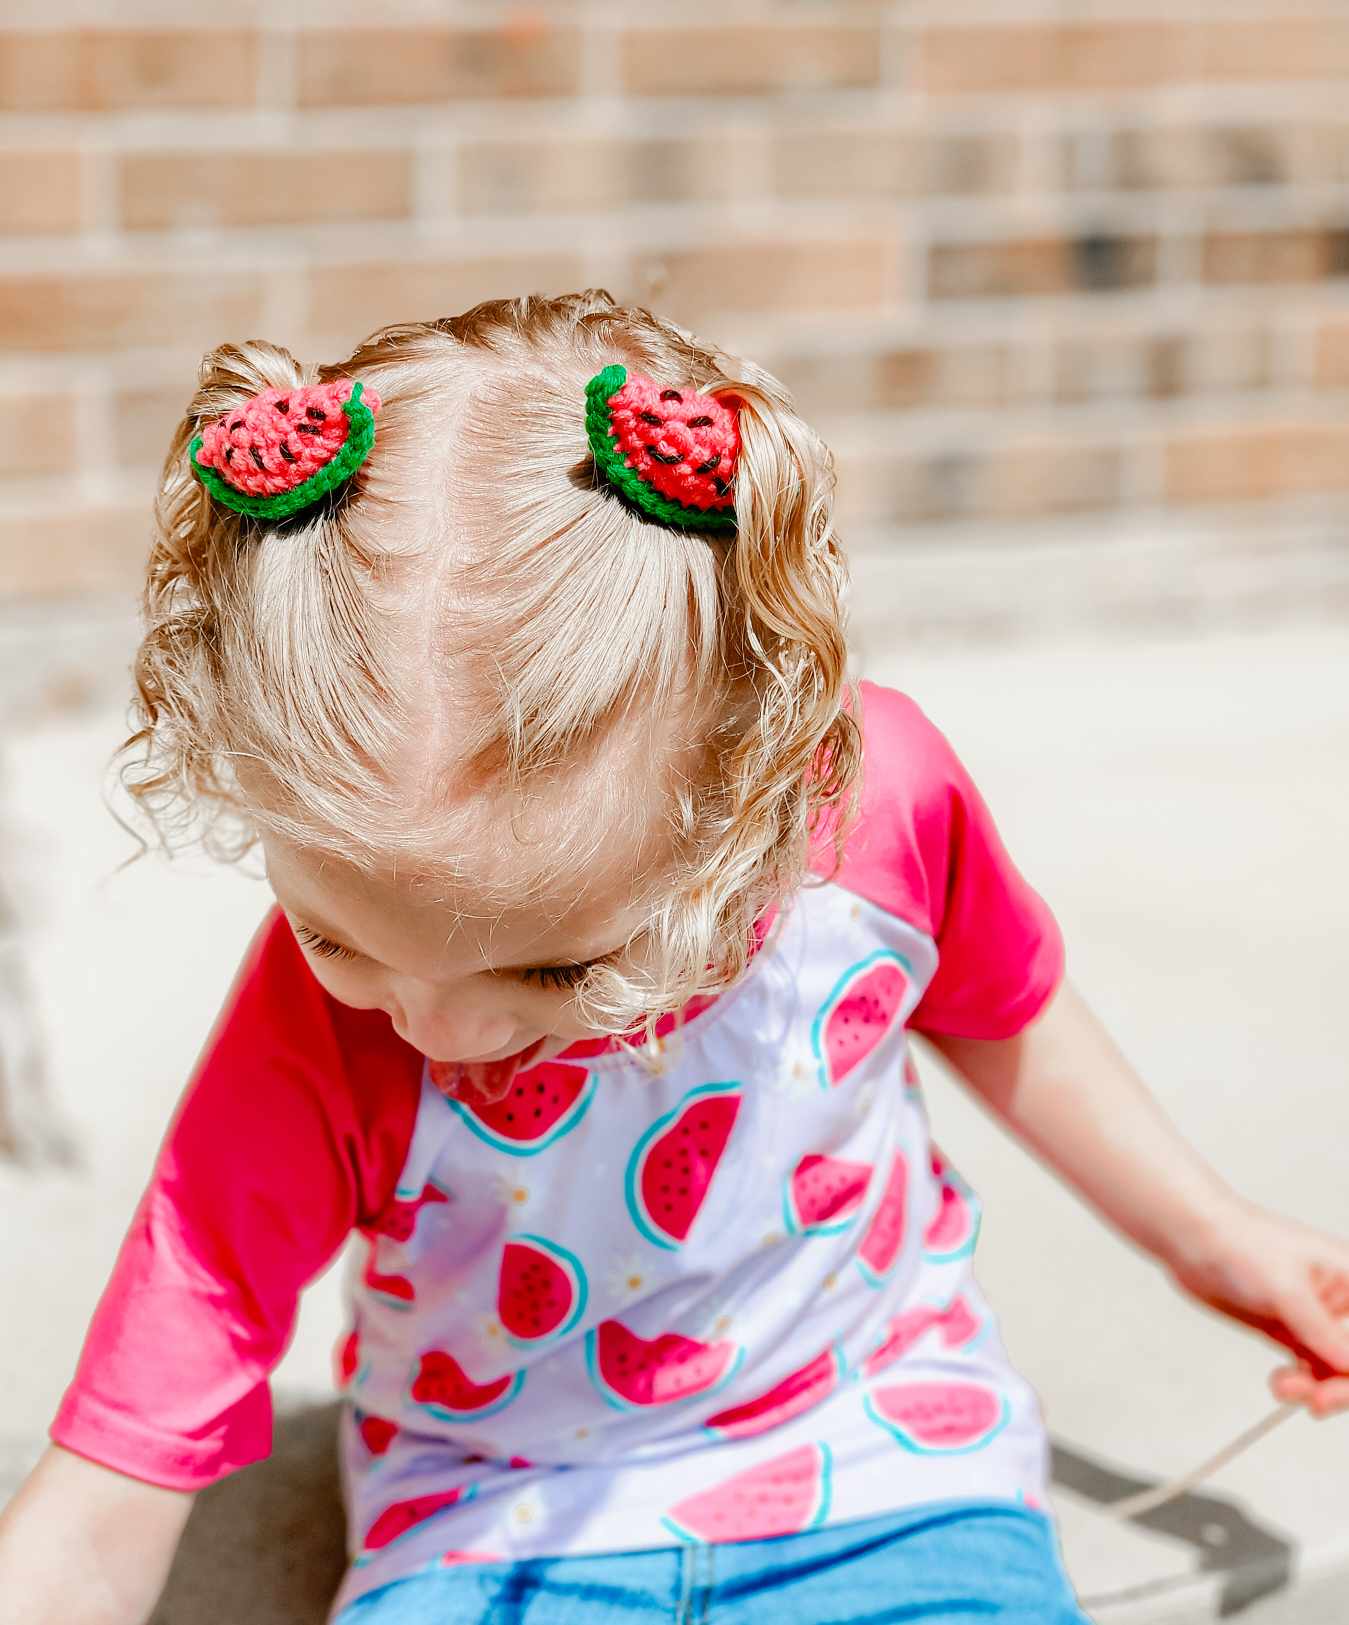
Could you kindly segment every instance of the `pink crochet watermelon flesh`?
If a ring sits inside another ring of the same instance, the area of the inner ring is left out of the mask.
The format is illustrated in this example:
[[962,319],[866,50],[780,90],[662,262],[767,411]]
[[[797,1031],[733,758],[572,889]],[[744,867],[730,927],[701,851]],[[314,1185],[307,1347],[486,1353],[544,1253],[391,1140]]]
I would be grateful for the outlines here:
[[730,1438],[746,1438],[763,1434],[811,1410],[837,1389],[846,1374],[846,1365],[841,1349],[835,1346],[784,1378],[766,1392],[749,1401],[718,1413],[708,1419],[705,1425],[709,1430]]
[[696,1544],[764,1539],[816,1529],[827,1520],[831,1501],[832,1458],[828,1445],[811,1443],[737,1474],[716,1487],[678,1502],[661,1521],[681,1541]]
[[784,1223],[789,1233],[803,1235],[831,1234],[843,1231],[856,1219],[863,1205],[873,1170],[872,1165],[833,1158],[823,1154],[811,1154],[802,1158],[784,1184]]
[[485,1384],[475,1383],[452,1356],[442,1351],[431,1351],[420,1356],[409,1390],[411,1400],[441,1420],[456,1422],[471,1422],[500,1411],[516,1397],[524,1383],[524,1372],[508,1373]]
[[510,1156],[530,1156],[539,1153],[575,1129],[585,1115],[594,1096],[598,1076],[582,1066],[549,1061],[517,1073],[505,1097],[489,1104],[473,1104],[446,1096],[446,1103],[478,1139]]
[[911,973],[908,963],[894,950],[880,949],[844,974],[827,999],[812,1027],[812,1042],[822,1090],[836,1087],[888,1036],[901,1010]]
[[190,443],[189,458],[193,472],[217,500],[245,515],[261,518],[283,518],[313,503],[352,475],[370,453],[375,437],[373,414],[380,409],[379,395],[356,380],[342,379],[319,385],[286,390],[265,389],[211,425]]
[[666,1405],[705,1396],[725,1385],[739,1368],[745,1355],[742,1347],[728,1340],[707,1345],[671,1332],[650,1340],[641,1338],[613,1319],[586,1334],[586,1357],[591,1380],[603,1398],[616,1409],[629,1410]]
[[905,1232],[907,1193],[907,1164],[902,1152],[896,1151],[885,1190],[864,1235],[857,1258],[858,1267],[869,1285],[880,1287],[892,1270],[901,1251]]
[[590,380],[586,388],[586,428],[591,449],[601,473],[639,507],[666,522],[704,530],[734,530],[734,477],[740,442],[736,411],[720,400],[685,387],[661,386],[643,374],[629,374],[622,365],[610,365]]
[[362,1555],[366,1558],[403,1538],[435,1516],[472,1498],[476,1490],[475,1484],[440,1492],[435,1492],[398,1502],[381,1512],[367,1532],[362,1543]]
[[912,1382],[874,1388],[864,1401],[865,1413],[909,1452],[920,1454],[964,1454],[984,1448],[1010,1421],[1010,1407],[1004,1395],[982,1384],[964,1381],[944,1382]]
[[629,1160],[625,1182],[626,1201],[632,1221],[650,1243],[671,1251],[684,1244],[703,1205],[732,1132],[742,1103],[741,1085],[733,1082],[717,1082],[702,1085],[688,1092],[672,1111],[662,1116],[641,1136]]
[[579,1259],[567,1249],[536,1235],[517,1235],[505,1244],[499,1273],[498,1317],[510,1341],[520,1345],[534,1344],[570,1331],[582,1317],[588,1297],[587,1277]]

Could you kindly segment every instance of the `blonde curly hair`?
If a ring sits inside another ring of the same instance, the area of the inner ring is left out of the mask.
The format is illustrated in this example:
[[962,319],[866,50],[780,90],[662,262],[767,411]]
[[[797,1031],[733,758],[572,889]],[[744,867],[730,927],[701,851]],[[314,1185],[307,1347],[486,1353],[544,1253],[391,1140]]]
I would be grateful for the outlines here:
[[[487,301],[456,317],[384,327],[340,364],[304,369],[284,350],[258,340],[211,351],[165,461],[149,563],[122,782],[168,849],[195,839],[224,862],[242,858],[265,830],[368,869],[391,861],[431,878],[463,879],[446,837],[447,786],[483,782],[525,802],[531,785],[589,764],[620,721],[691,714],[697,769],[666,772],[668,817],[679,860],[642,926],[644,970],[597,964],[575,991],[577,1013],[598,1032],[623,1031],[736,981],[748,964],[756,919],[810,879],[810,842],[827,825],[839,843],[853,813],[861,756],[857,698],[846,678],[845,565],[832,527],[833,459],[776,379],[650,313],[598,290]],[[596,473],[583,426],[585,382],[611,362],[741,403],[734,536],[676,529],[636,512]],[[189,471],[187,447],[204,426],[266,387],[289,388],[358,377],[381,396],[375,452],[350,484],[313,509],[268,526],[215,503]],[[399,766],[426,753],[428,706],[435,719],[433,758],[413,795]]]

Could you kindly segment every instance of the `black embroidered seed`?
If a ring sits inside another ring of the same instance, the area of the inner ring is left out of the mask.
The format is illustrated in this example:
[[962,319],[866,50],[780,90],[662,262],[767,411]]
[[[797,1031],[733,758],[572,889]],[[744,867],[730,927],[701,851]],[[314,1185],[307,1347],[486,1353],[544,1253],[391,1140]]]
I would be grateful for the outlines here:
[[321,409],[310,405],[306,410],[306,414],[309,418],[320,422],[324,420],[326,416],[325,412]]
[[312,435],[316,435],[322,432],[320,428],[316,425],[302,422],[295,425],[296,432]]
[[653,413],[645,411],[639,414],[639,420],[648,424],[662,426],[665,420],[658,415]]
[[703,414],[688,420],[688,427],[702,427],[711,425],[714,419],[709,415]]
[[682,461],[679,453],[669,454],[663,454],[653,447],[648,447],[648,453],[654,459],[666,465],[673,465]]
[[242,427],[243,419],[237,419],[229,425],[231,431],[236,430]]
[[296,456],[290,449],[287,442],[283,441],[278,444],[278,449],[283,459],[292,464],[296,462]]
[[225,456],[225,460],[228,466],[232,461],[235,449],[232,445],[226,448]]
[[717,456],[697,466],[695,472],[700,475],[713,473],[719,466],[721,461],[721,457]]
[[289,405],[288,401],[284,399],[280,399],[275,404],[275,409],[280,413],[284,415],[288,415],[289,409]]
[[732,486],[730,482],[719,476],[714,476],[713,480],[714,486],[719,496],[725,496],[732,490]]
[[249,447],[250,454],[257,467],[265,471],[266,465],[257,447]]
[[661,393],[660,400],[667,400],[682,401],[682,396],[677,390],[669,389]]

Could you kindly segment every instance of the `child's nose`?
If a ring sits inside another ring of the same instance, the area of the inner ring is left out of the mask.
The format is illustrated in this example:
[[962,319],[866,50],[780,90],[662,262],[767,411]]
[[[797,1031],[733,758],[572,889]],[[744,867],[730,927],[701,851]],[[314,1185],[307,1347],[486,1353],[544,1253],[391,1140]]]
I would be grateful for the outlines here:
[[476,978],[456,989],[434,988],[413,984],[390,984],[385,1003],[398,1034],[423,1054],[439,1060],[465,1060],[488,1054],[510,1043],[519,1025],[505,1004],[501,992],[482,986],[483,978]]

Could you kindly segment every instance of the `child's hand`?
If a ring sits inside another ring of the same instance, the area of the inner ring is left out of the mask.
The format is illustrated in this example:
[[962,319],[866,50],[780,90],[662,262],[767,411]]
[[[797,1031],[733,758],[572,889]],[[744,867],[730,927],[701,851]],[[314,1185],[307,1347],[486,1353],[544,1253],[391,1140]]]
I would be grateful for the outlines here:
[[1297,1364],[1278,1368],[1269,1379],[1272,1392],[1283,1401],[1304,1404],[1312,1415],[1320,1418],[1349,1408],[1349,1243],[1238,1199],[1230,1205],[1203,1251],[1171,1266],[1177,1284],[1204,1304],[1282,1343],[1298,1357]]

